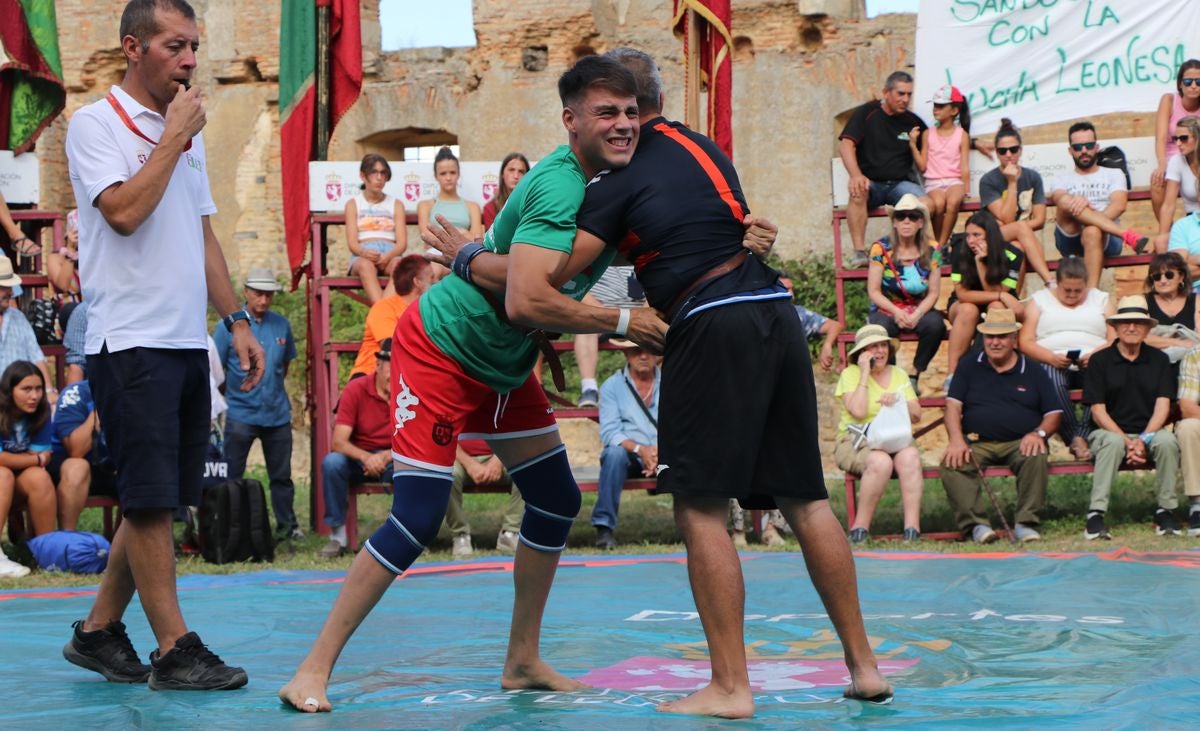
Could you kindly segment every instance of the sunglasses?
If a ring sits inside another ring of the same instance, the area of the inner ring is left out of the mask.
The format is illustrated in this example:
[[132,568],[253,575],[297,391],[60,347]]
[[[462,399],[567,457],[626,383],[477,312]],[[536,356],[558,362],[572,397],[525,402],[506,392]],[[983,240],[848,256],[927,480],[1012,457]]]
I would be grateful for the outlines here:
[[1012,154],[1017,154],[1021,149],[1021,145],[1017,145],[1009,147],[996,147],[996,152],[1001,155]]
[[894,213],[893,218],[897,221],[915,221],[919,222],[924,220],[923,214],[917,211],[899,211]]
[[1178,273],[1173,270],[1164,270],[1150,275],[1151,281],[1157,282],[1165,279],[1168,281],[1175,279]]
[[1191,139],[1191,135],[1187,134],[1182,135],[1175,135],[1170,138],[1172,140],[1176,143],[1183,143],[1188,141]]
[[1191,86],[1195,85],[1200,86],[1200,78],[1186,78],[1181,80],[1181,86]]
[[1085,150],[1092,150],[1097,146],[1097,142],[1093,141],[1091,142],[1073,143],[1069,144],[1073,151],[1079,152]]

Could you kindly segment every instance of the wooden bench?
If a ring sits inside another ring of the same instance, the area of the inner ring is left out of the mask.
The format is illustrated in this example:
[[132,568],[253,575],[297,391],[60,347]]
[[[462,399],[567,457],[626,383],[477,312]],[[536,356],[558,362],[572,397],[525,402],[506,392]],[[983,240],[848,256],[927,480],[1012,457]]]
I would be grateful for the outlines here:
[[[121,520],[120,506],[117,498],[109,496],[89,496],[85,503],[85,508],[98,508],[102,510],[103,534],[108,540],[112,540]],[[25,507],[20,510],[10,510],[8,525],[10,539],[19,536],[29,536],[32,532],[32,524],[28,517],[28,509]]]

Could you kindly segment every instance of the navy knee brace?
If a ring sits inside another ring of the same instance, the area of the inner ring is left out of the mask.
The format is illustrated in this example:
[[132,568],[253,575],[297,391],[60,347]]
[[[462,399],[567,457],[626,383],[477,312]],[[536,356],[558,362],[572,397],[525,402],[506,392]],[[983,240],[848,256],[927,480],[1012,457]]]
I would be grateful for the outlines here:
[[519,537],[521,542],[535,550],[546,552],[556,552],[564,550],[573,521],[582,506],[580,492],[569,465],[564,444],[510,469],[509,473],[525,500],[526,506]]
[[393,477],[394,492],[391,513],[388,518],[365,544],[364,548],[387,569],[398,575],[407,570],[423,551],[427,543],[436,537],[446,511],[453,479],[450,473],[409,470],[395,473]]

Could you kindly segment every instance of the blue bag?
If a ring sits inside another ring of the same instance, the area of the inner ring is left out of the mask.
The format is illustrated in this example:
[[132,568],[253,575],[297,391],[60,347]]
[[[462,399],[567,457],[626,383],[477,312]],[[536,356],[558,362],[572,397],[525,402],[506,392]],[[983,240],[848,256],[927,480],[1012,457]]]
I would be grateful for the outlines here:
[[46,571],[66,571],[78,573],[100,573],[106,568],[110,547],[109,541],[102,536],[94,533],[79,531],[54,531],[36,537],[28,541],[28,546],[39,566]]

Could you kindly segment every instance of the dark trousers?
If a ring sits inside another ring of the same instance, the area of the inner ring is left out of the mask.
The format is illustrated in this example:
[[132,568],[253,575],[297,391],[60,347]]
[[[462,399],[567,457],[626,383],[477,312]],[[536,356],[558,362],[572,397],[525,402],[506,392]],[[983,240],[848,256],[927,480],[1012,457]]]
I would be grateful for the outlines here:
[[289,532],[299,526],[294,511],[294,486],[291,478],[292,434],[290,422],[274,427],[261,427],[227,418],[224,439],[224,453],[228,466],[230,479],[239,479],[243,477],[248,453],[254,440],[260,439],[268,474],[272,508],[275,516],[277,532]]
[[[930,310],[919,320],[914,330],[918,337],[918,343],[914,361],[915,369],[919,372],[925,371],[936,354],[946,336],[947,330],[943,315],[938,310]],[[889,336],[894,338],[900,335],[901,329],[889,313],[878,310],[868,314],[868,323],[883,326],[887,331]]]

